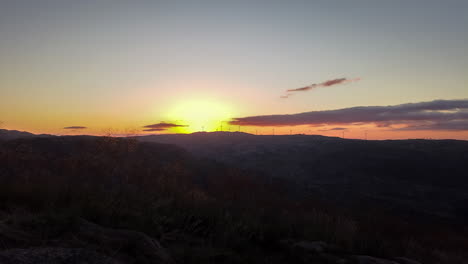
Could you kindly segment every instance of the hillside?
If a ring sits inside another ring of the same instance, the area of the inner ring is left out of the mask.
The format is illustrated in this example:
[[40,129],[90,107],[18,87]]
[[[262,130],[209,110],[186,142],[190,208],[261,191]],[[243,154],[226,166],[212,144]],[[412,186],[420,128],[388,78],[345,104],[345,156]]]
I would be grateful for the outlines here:
[[382,205],[386,208],[393,208],[409,214],[417,214],[430,215],[453,220],[464,221],[468,215],[468,180],[466,172],[468,161],[468,142],[453,140],[401,140],[367,141],[304,135],[258,136],[242,133],[216,132],[218,133],[198,133],[187,135],[160,135],[140,137],[140,141],[174,144],[186,149],[196,156],[213,159],[237,167],[259,171],[274,179],[285,179],[293,184],[292,188],[294,193],[319,196],[324,199],[346,205],[367,204],[371,206]]
[[[357,207],[353,209],[338,207],[313,195],[291,195],[291,180],[274,179],[258,169],[247,169],[195,155],[178,146],[163,143],[145,142],[134,139],[82,136],[61,137],[30,137],[0,142],[0,240],[2,244],[0,251],[0,263],[284,263],[352,264],[463,263],[467,256],[464,250],[468,244],[468,231],[464,225],[456,226],[404,218],[395,213],[387,213],[386,204],[369,209]],[[350,142],[332,138],[293,136],[295,144],[327,144]],[[289,137],[279,137],[281,144],[277,145],[280,150],[292,144]],[[255,141],[255,135],[236,134],[239,145],[246,137]],[[201,147],[203,142],[198,137],[194,144]],[[215,145],[222,141],[208,137]],[[205,152],[209,153],[210,145],[206,144]]]
[[28,132],[22,131],[12,130],[0,129],[0,140],[10,140],[20,138],[30,137],[45,136],[43,135],[36,135]]

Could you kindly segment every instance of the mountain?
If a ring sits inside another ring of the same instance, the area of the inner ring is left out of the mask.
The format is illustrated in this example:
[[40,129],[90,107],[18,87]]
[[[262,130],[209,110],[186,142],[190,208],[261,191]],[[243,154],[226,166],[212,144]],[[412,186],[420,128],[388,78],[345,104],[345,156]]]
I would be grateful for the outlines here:
[[[468,231],[463,221],[457,225],[428,221],[431,217],[406,218],[402,209],[430,204],[417,199],[419,194],[403,196],[400,189],[421,188],[421,193],[433,183],[432,189],[451,197],[461,196],[465,181],[459,170],[465,169],[466,141],[361,141],[305,135],[277,136],[257,136],[241,133],[198,133],[189,135],[168,135],[131,138],[95,137],[91,136],[25,137],[0,142],[0,263],[274,263],[362,264],[369,263],[467,263]],[[451,199],[425,197],[429,201],[438,201],[437,206],[426,205],[419,213],[434,216],[453,211],[439,209],[439,205],[453,206]],[[433,170],[438,166],[452,165],[444,180],[429,182],[441,172],[437,170],[429,176],[419,175],[430,171],[424,165]],[[448,187],[443,182],[457,181]],[[439,159],[439,165],[433,165],[435,158]]]
[[44,134],[38,135],[23,131],[12,130],[0,129],[0,140],[10,140],[19,138],[36,137],[40,137],[49,136],[51,135],[46,135]]
[[216,160],[229,165],[261,172],[273,179],[284,179],[291,183],[292,193],[306,195],[312,195],[347,206],[358,205],[378,206],[411,214],[433,215],[442,218],[462,221],[468,217],[468,178],[466,172],[468,161],[468,141],[448,140],[384,140],[380,141],[344,139],[310,135],[298,135],[260,136],[243,133],[213,132],[215,133],[204,133],[165,135],[156,135],[140,137],[140,141],[174,144],[186,149],[196,156]]

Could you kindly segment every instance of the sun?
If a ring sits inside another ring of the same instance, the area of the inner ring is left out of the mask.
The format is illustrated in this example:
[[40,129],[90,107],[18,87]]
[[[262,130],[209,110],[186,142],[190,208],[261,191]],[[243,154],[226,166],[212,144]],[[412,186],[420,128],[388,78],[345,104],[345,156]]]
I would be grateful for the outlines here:
[[232,107],[225,103],[215,100],[204,99],[200,100],[183,101],[174,105],[174,107],[169,109],[166,116],[169,121],[174,122],[178,124],[187,125],[187,127],[181,127],[173,128],[172,131],[178,133],[190,133],[202,131],[208,131],[206,132],[215,131],[228,130],[228,121],[232,118],[234,113]]

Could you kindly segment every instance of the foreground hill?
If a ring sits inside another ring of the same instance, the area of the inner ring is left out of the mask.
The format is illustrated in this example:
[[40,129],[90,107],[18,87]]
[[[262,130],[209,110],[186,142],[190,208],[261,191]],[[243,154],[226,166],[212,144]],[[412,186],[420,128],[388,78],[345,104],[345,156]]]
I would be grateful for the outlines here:
[[294,194],[317,195],[328,201],[332,200],[345,205],[360,204],[378,205],[388,209],[393,208],[411,214],[431,215],[454,220],[464,221],[468,215],[468,141],[446,140],[391,140],[377,141],[349,140],[319,136],[299,135],[269,136],[259,136],[242,133],[216,132],[218,133],[197,133],[186,135],[159,135],[140,137],[138,140],[174,144],[186,149],[196,156],[208,158],[223,162],[232,166],[259,171],[275,179],[285,179],[293,183]]
[[[234,166],[195,156],[179,146],[120,138],[78,136],[74,137],[30,137],[0,142],[0,263],[267,263],[365,264],[467,263],[468,232],[465,225],[445,225],[405,219],[396,214],[387,214],[378,206],[369,211],[360,209],[344,210],[306,195],[292,196],[286,180],[271,181],[269,176],[257,170],[240,169]],[[284,138],[285,146],[290,145],[289,138]],[[247,135],[238,134],[240,142]],[[318,140],[338,140],[317,137]]]

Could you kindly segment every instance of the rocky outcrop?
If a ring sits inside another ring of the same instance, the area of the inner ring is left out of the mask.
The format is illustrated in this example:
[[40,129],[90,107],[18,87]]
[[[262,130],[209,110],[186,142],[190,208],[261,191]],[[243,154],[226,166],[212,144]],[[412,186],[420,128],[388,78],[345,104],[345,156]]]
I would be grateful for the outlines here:
[[46,247],[42,248],[11,249],[0,251],[0,264],[60,264],[64,263],[77,264],[98,264],[102,263],[113,264],[122,264],[124,263],[117,260],[99,253],[95,251],[81,248],[73,248]]
[[410,259],[403,257],[398,257],[394,258],[395,261],[401,264],[421,264],[420,262]]
[[0,223],[0,240],[6,249],[0,252],[0,264],[18,263],[22,264],[43,263],[127,263],[163,264],[173,263],[172,259],[165,249],[161,246],[157,240],[141,232],[131,230],[108,228],[90,222],[84,219],[77,219],[61,232],[51,237],[41,237],[41,233],[36,230],[24,230],[13,224],[8,224],[5,222]]
[[355,264],[402,264],[391,260],[390,260],[379,258],[369,256],[361,255],[356,255],[351,258]]
[[161,246],[157,240],[152,238],[141,232],[129,230],[105,228],[80,218],[77,226],[76,235],[81,240],[89,242],[93,242],[110,249],[117,248],[124,251],[141,259],[145,259],[147,263],[171,263],[172,261],[169,255]]
[[328,246],[325,242],[321,241],[311,241],[313,242],[307,241],[301,241],[294,244],[293,245],[294,248],[301,249],[308,252],[313,253],[323,253],[326,249]]
[[291,239],[280,240],[281,245],[290,249],[297,256],[303,256],[302,258],[304,262],[334,264],[422,264],[414,260],[402,257],[395,258],[391,260],[364,255],[353,255],[337,246],[321,241],[295,241]]

